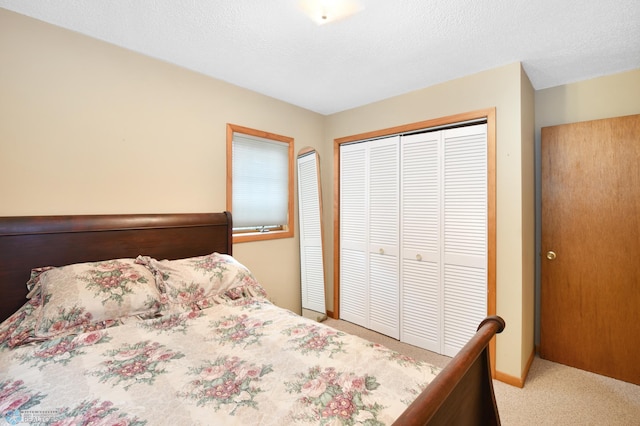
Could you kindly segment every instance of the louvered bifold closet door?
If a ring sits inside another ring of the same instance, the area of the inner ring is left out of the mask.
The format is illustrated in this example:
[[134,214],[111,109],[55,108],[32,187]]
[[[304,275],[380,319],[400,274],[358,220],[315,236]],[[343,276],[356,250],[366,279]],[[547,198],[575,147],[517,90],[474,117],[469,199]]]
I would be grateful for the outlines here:
[[455,355],[468,339],[473,336],[477,326],[487,314],[487,153],[486,124],[443,130],[444,153],[443,168],[443,269],[444,312],[443,316],[444,338],[443,354],[450,356]]
[[321,211],[317,155],[315,151],[298,158],[298,194],[300,238],[302,308],[326,314],[325,295],[325,283],[323,265],[322,232],[320,215]]
[[367,237],[368,233],[367,160],[367,149],[364,143],[340,145],[340,271],[339,275],[340,283],[340,318],[368,328],[369,309],[368,304],[368,254]]
[[369,328],[373,330],[397,339],[399,338],[399,249],[398,245],[399,237],[399,137],[395,136],[366,143],[369,147],[369,272]]
[[441,195],[440,162],[441,138],[442,132],[429,132],[402,137],[401,168],[401,268],[402,272],[400,337],[401,341],[436,352],[441,352],[441,295],[440,272]]

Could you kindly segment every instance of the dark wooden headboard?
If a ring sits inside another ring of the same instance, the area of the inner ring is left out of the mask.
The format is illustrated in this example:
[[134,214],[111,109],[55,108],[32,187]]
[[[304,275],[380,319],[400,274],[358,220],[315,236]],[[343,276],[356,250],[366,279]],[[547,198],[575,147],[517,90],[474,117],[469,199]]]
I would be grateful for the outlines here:
[[0,217],[0,323],[26,302],[26,283],[30,276],[31,269],[44,266],[60,266],[75,263],[122,258],[134,258],[141,254],[161,259],[176,259],[208,254],[214,252],[232,254],[232,221],[230,212],[215,213],[177,214],[144,214]]

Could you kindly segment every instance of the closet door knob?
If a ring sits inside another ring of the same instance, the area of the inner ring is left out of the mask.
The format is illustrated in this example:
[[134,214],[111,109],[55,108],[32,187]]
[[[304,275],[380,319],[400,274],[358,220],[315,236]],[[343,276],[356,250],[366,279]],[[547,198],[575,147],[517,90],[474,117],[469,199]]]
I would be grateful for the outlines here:
[[418,261],[422,261],[422,257],[419,253],[418,255],[417,253],[416,258]]
[[385,249],[381,248],[380,247],[379,252],[382,256],[384,254],[384,250]]
[[549,260],[553,260],[557,257],[555,252],[553,251],[548,251],[546,254],[547,259]]

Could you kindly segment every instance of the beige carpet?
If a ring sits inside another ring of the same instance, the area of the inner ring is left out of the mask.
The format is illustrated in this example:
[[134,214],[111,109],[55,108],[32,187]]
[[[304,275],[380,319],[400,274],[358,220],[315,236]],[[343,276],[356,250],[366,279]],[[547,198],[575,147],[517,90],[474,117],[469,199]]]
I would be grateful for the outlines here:
[[[494,389],[502,423],[506,426],[547,425],[610,425],[640,426],[640,386],[635,385],[544,360],[536,357],[530,370],[523,389],[494,380]],[[445,366],[450,358],[411,346],[347,322],[329,318],[324,323],[335,328],[384,345],[399,352],[441,367]]]

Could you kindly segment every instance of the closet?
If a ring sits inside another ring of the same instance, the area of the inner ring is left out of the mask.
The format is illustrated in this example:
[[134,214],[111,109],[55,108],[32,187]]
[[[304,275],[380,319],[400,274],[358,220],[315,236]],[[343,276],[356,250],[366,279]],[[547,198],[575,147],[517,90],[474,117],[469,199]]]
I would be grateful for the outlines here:
[[428,130],[339,145],[340,163],[340,318],[414,345],[452,357],[475,332],[477,326],[487,314],[487,125],[482,123],[435,130]]

